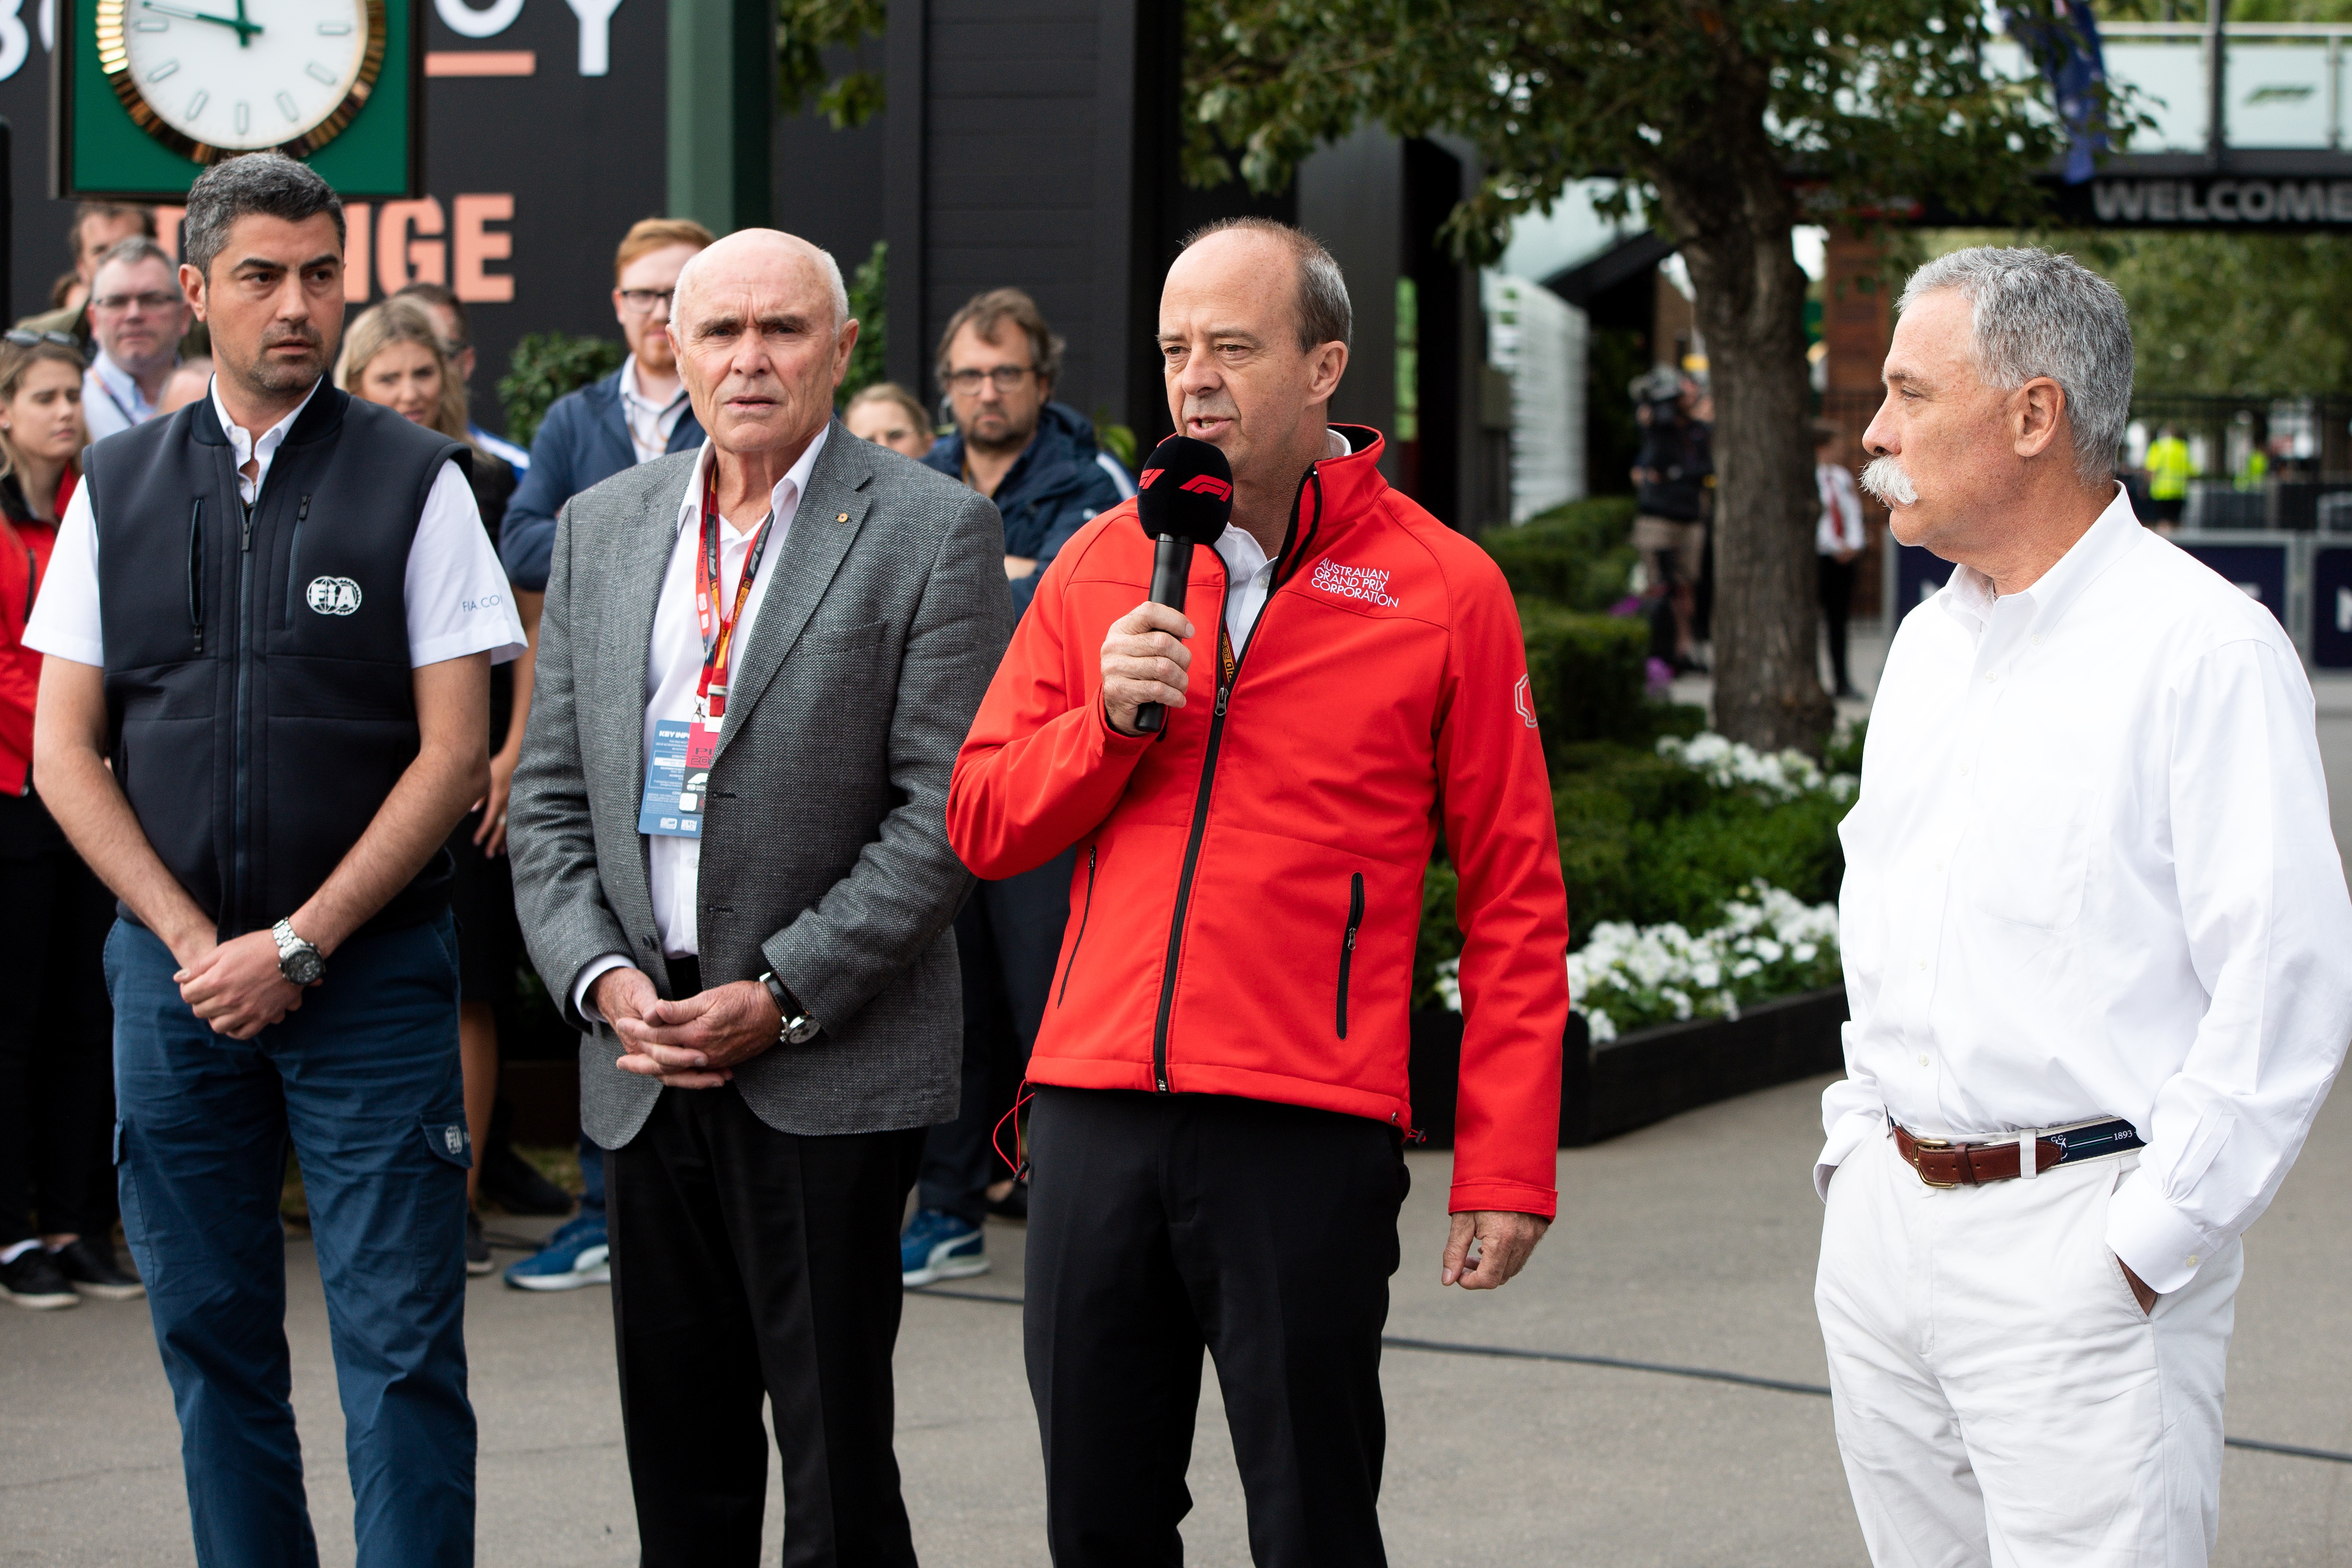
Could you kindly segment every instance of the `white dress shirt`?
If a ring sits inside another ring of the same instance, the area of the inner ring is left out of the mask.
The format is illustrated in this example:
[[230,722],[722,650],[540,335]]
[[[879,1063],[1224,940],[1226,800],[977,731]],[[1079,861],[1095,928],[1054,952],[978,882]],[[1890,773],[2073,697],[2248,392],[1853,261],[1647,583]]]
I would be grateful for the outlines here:
[[156,416],[158,406],[145,396],[135,380],[101,349],[84,374],[82,405],[85,426],[92,442],[151,420]]
[[2137,521],[2119,486],[2114,501],[2061,561],[2024,592],[1996,598],[1989,580],[1963,564],[1939,594],[1907,615],[1893,642],[1868,731],[1859,799],[1840,829],[1847,863],[1839,915],[1851,1017],[1844,1033],[1848,1078],[1827,1089],[1817,1187],[1892,1119],[1919,1134],[1978,1141],[2105,1117],[2127,1118],[2148,1145],[2107,1208],[2106,1245],[2150,1288],[2171,1292],[2263,1211],[2296,1155],[2352,1037],[2352,903],[2331,829],[2310,689],[2295,651],[2271,613]]
[[[409,551],[403,585],[412,668],[488,650],[495,664],[518,658],[527,647],[508,583],[468,485],[454,462],[447,462],[435,478]],[[80,485],[69,502],[24,638],[26,647],[80,664],[104,666],[98,566],[99,547],[89,485]],[[238,461],[241,498],[250,506],[300,407],[264,432],[257,442],[230,420],[215,390],[215,407]],[[245,461],[258,458],[261,477],[248,481],[241,472]]]
[[[647,656],[642,740],[645,755],[651,756],[657,721],[692,721],[705,653],[694,604],[696,561],[700,549],[699,510],[705,481],[716,450],[706,438],[679,502],[676,540],[656,603]],[[658,938],[666,956],[698,956],[698,909],[699,839],[675,836],[648,835],[651,895]],[[771,491],[771,536],[730,641],[730,664],[739,669],[811,473],[830,432],[828,425]],[[721,520],[719,605],[731,606],[753,535]],[[584,965],[573,985],[573,1003],[584,1017],[602,1021],[586,1001],[593,983],[609,969],[634,966],[628,954],[614,952]]]
[[1817,554],[1832,556],[1842,551],[1861,552],[1865,544],[1862,510],[1853,473],[1841,464],[1817,463],[1816,475],[1822,510],[1817,527]]
[[[1225,622],[1236,654],[1244,647],[1269,595],[1274,567],[1255,536],[1230,522],[1213,546],[1225,564],[1228,584],[1225,605]],[[1336,430],[1327,430],[1325,460],[1349,456],[1353,448],[1348,439]]]
[[690,404],[682,383],[667,403],[657,404],[640,395],[636,357],[632,353],[625,360],[618,384],[622,410],[638,464],[667,455],[669,439]]

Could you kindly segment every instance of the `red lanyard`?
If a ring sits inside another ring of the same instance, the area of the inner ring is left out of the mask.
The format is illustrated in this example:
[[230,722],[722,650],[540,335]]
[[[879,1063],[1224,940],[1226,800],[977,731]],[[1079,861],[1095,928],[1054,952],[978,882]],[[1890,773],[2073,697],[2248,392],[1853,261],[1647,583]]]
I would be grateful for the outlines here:
[[727,675],[732,635],[739,625],[769,539],[766,530],[773,513],[757,527],[740,576],[731,611],[722,618],[716,607],[721,583],[719,528],[721,520],[717,502],[715,466],[706,480],[702,502],[700,548],[697,562],[696,612],[705,658],[698,686],[697,721],[715,729],[723,718],[727,704]]

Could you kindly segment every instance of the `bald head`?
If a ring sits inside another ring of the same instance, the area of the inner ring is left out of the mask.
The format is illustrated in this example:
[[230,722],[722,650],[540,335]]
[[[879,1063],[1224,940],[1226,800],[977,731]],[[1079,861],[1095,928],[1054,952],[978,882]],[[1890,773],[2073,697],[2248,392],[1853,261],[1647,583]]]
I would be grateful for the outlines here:
[[836,331],[849,320],[845,288],[839,268],[831,254],[796,236],[772,229],[757,228],[737,231],[698,252],[678,274],[672,306],[672,321],[689,321],[695,293],[754,281],[771,286],[803,279],[824,293],[831,307],[832,328]]
[[796,237],[767,228],[736,232],[694,255],[678,275],[667,330],[696,416],[731,466],[740,458],[762,469],[772,457],[789,463],[832,418],[833,401],[858,333],[847,315],[845,291],[837,268],[829,254]]

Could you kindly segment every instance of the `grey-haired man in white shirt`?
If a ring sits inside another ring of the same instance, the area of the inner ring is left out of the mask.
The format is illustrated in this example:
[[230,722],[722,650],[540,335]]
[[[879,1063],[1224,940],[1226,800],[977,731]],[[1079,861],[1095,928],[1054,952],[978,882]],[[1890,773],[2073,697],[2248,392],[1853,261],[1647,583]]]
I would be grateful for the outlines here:
[[2352,907],[2330,825],[2308,681],[2273,614],[2137,521],[2112,472],[2132,389],[2132,342],[2121,297],[2067,257],[1987,247],[1948,255],[1913,275],[1884,371],[1887,399],[1867,432],[1865,485],[1890,505],[1895,536],[1958,563],[1948,586],[1906,617],[1891,647],[1867,740],[1860,799],[1841,830],[1848,862],[1840,912],[1849,998],[1845,1079],[1827,1090],[1816,1181],[1828,1205],[1817,1289],[1845,1466],[1868,1547],[1877,1563],[2189,1566],[2205,1562],[2218,1529],[2223,1379],[2245,1228],[2264,1210],[2299,1151],[2352,1036]]

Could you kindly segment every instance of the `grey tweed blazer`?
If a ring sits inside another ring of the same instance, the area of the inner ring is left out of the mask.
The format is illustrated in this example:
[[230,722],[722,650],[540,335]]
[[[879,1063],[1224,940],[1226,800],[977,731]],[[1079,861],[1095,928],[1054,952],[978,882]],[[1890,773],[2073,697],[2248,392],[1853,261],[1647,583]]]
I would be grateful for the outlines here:
[[[739,1068],[733,1086],[765,1123],[801,1135],[897,1130],[947,1121],[958,1110],[962,1011],[951,920],[973,883],[945,839],[944,805],[952,762],[1009,639],[1013,620],[996,508],[948,478],[846,432],[834,424],[788,534],[761,570],[773,574],[732,678],[729,720],[713,763],[700,854],[698,918],[700,973],[706,987],[775,972],[824,1026],[807,1045],[775,1047]],[[583,968],[607,953],[625,953],[671,995],[651,902],[647,841],[637,833],[651,625],[696,458],[685,452],[630,468],[572,500],[560,514],[541,625],[533,700],[509,811],[517,906],[534,964],[582,1037],[582,1125],[604,1147],[622,1147],[643,1127],[662,1086],[615,1068],[618,1039],[572,1009],[571,994]]]

